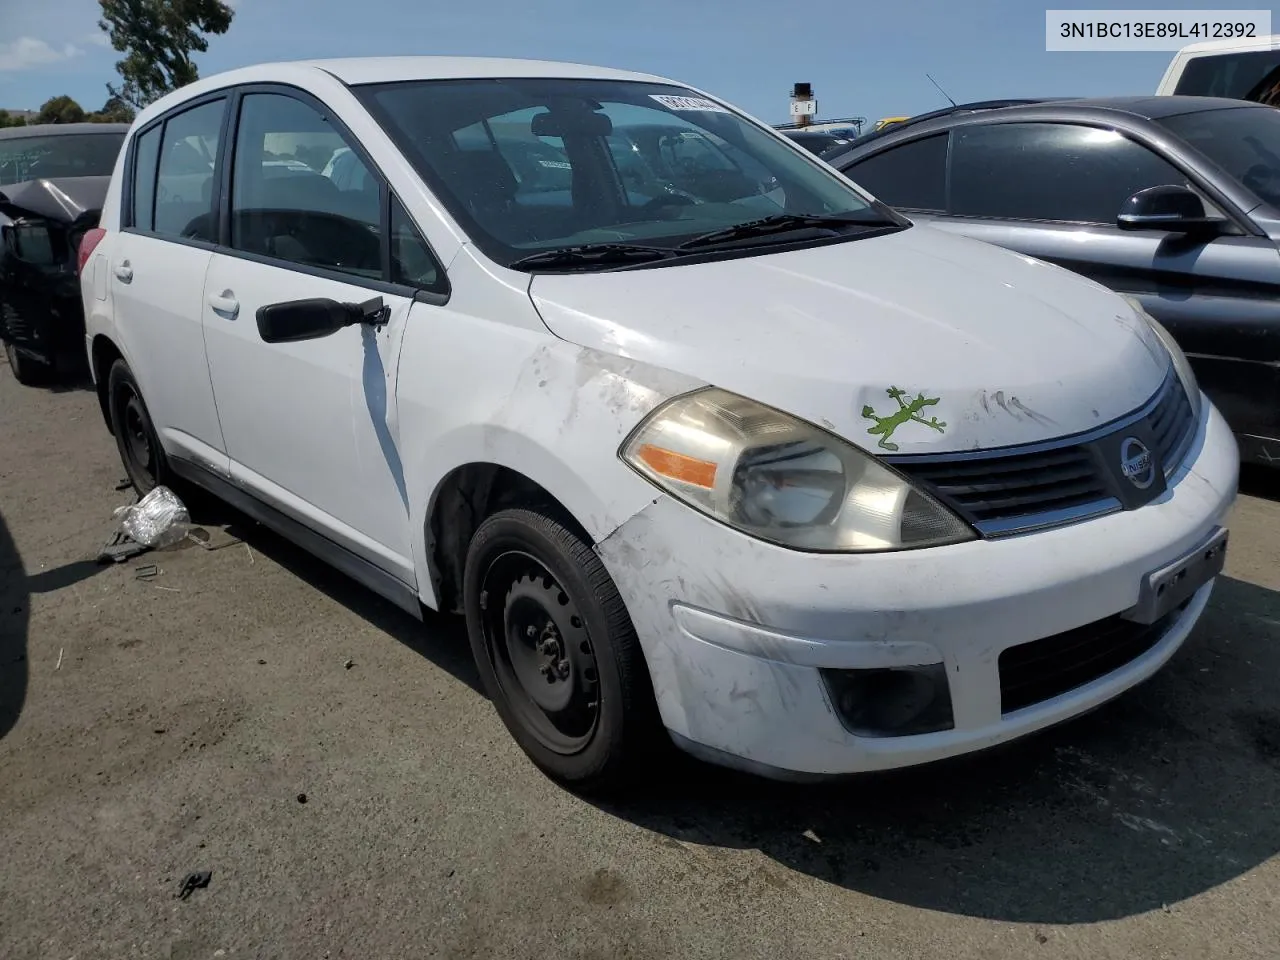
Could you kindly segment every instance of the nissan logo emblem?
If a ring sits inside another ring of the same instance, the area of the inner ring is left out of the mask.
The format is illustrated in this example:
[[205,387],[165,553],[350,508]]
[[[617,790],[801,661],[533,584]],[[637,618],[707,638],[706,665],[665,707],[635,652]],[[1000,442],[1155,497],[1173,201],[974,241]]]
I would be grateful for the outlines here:
[[1128,437],[1120,444],[1120,466],[1122,474],[1138,489],[1144,490],[1150,487],[1155,479],[1155,466],[1150,450],[1136,437]]

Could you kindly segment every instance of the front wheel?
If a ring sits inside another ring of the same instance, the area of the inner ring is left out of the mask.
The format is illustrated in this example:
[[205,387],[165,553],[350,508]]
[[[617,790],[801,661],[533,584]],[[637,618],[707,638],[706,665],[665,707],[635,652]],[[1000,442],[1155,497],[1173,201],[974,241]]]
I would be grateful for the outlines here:
[[612,579],[588,544],[554,516],[525,509],[507,509],[482,522],[469,547],[464,574],[464,604],[471,646],[484,687],[513,737],[536,764],[555,780],[584,789],[607,789],[632,776],[656,742],[659,730],[648,673],[632,623]]

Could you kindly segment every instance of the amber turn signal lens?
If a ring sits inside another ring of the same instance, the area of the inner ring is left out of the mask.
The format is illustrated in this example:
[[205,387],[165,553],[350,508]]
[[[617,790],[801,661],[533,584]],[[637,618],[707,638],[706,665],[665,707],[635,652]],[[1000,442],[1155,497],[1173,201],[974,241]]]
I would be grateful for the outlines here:
[[714,488],[717,467],[715,463],[695,458],[649,444],[642,444],[637,453],[637,458],[657,474],[672,480],[708,489]]

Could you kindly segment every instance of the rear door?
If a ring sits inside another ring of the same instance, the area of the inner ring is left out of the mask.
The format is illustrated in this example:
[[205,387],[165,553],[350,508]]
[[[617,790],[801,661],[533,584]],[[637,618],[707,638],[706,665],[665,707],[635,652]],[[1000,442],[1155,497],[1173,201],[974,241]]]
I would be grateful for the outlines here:
[[194,103],[153,123],[132,139],[122,216],[122,232],[112,243],[108,268],[114,314],[125,353],[147,403],[155,426],[169,454],[192,460],[227,476],[228,462],[207,365],[202,327],[204,281],[217,237],[215,164],[223,138],[227,99],[224,95]]
[[[325,107],[298,90],[254,87],[239,96],[227,181],[225,246],[213,255],[204,286],[203,313],[211,374],[234,479],[260,498],[409,585],[415,583],[410,547],[407,498],[397,440],[394,400],[400,342],[416,300],[418,316],[445,282],[443,273],[364,151]],[[256,323],[257,310],[266,305],[313,297],[360,304],[379,296],[388,310],[384,326],[353,325],[321,339],[275,344],[263,342]],[[352,152],[331,165],[335,153],[345,147]],[[341,184],[323,174],[342,169]]]

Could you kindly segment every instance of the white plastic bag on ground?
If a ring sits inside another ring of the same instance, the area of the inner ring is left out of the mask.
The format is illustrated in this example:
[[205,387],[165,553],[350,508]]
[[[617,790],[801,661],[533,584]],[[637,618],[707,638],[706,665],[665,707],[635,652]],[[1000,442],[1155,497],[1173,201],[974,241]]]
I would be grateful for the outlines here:
[[120,519],[122,532],[137,542],[153,549],[159,549],[176,544],[186,538],[191,528],[189,513],[180,499],[167,487],[157,486],[137,503],[116,509],[115,516]]

